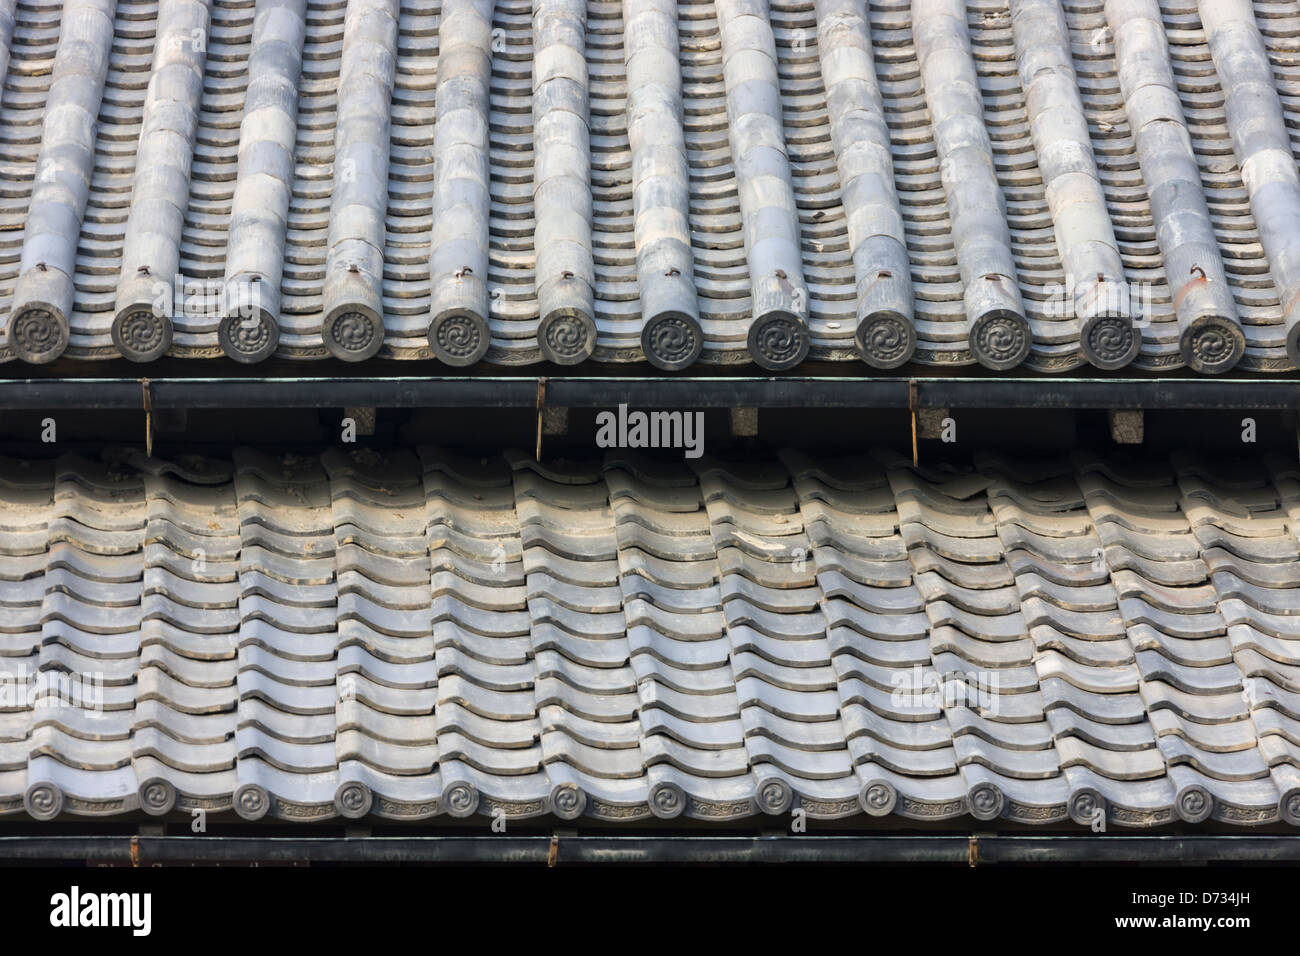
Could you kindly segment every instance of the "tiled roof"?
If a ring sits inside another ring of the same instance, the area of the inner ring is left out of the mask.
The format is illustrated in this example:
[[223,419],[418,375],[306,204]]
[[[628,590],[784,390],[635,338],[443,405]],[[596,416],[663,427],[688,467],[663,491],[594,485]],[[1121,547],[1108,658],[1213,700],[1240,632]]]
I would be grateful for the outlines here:
[[1071,460],[975,456],[974,466],[918,467],[892,453],[818,462],[799,452],[743,463],[700,458],[687,467],[612,453],[603,462],[539,464],[522,454],[478,460],[426,448],[384,457],[373,451],[283,459],[244,449],[230,462],[193,459],[10,461],[0,469],[0,692],[0,809],[37,817],[199,807],[294,819],[492,814],[727,819],[802,808],[812,817],[872,815],[1149,825],[1175,821],[1300,822],[1300,468],[1260,461],[1210,467],[1190,456],[1131,464],[1079,451]]
[[227,0],[0,0],[0,314],[5,354],[29,359],[191,356],[437,359],[455,365],[646,361],[662,368],[752,362],[782,370],[806,357],[893,368],[905,362],[1061,371],[1081,367],[1292,370],[1300,277],[1300,187],[1293,140],[1300,125],[1300,4],[1284,0],[1044,0]]

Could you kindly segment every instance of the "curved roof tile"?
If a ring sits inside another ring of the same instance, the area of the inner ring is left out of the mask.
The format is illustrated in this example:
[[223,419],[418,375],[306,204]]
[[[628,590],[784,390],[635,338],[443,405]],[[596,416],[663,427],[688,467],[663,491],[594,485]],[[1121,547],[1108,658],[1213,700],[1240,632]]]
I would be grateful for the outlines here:
[[[49,817],[196,808],[289,819],[490,815],[724,820],[800,809],[819,819],[866,815],[1146,826],[1213,819],[1236,824],[1300,823],[1300,639],[1293,622],[1300,560],[1300,471],[1258,460],[1225,468],[1182,454],[1160,469],[1116,469],[1087,456],[1017,463],[992,455],[930,471],[888,452],[836,462],[787,451],[780,460],[667,465],[613,452],[602,462],[548,466],[514,454],[474,464],[434,447],[419,454],[333,451],[303,459],[239,450],[232,459],[0,462],[0,811]],[[1168,507],[1155,522],[1140,499],[1156,497]]]
[[780,370],[807,358],[892,368],[904,363],[1064,371],[1091,364],[1103,368],[1287,371],[1295,368],[1300,190],[1291,131],[1298,119],[1293,41],[1300,13],[1291,0],[1044,2],[1040,0],[546,0],[184,0],[0,0],[0,164],[0,355],[28,360],[184,357],[436,359],[450,365],[647,361],[658,368],[752,363]]

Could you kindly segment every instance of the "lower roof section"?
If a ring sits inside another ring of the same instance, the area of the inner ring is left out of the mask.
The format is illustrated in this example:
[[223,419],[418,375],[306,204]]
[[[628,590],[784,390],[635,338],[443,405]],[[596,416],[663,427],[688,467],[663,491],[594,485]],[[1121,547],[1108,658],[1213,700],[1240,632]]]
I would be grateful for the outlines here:
[[760,460],[666,462],[613,451],[602,460],[537,462],[523,452],[471,459],[428,447],[416,453],[333,449],[306,458],[242,449],[230,459],[4,460],[0,477],[0,811],[37,818],[201,809],[253,819],[540,817],[610,821],[879,816],[1142,828],[1175,822],[1300,825],[1300,465],[1287,461],[1118,460],[1079,450],[1072,458],[1011,460],[991,454],[931,469],[890,451],[823,460],[793,451]]

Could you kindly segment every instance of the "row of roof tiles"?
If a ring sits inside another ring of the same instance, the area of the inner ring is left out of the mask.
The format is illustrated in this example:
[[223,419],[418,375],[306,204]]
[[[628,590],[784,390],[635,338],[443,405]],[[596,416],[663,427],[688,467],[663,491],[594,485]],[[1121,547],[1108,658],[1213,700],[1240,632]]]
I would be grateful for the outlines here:
[[435,359],[450,365],[648,361],[660,368],[751,362],[779,371],[810,357],[894,368],[906,362],[1062,371],[1080,366],[1284,371],[1296,367],[1300,279],[1300,183],[1295,160],[1300,114],[1300,1],[1288,0],[814,0],[122,0],[0,0],[0,319],[3,355],[27,359],[189,356]]
[[1147,826],[1179,821],[1300,822],[1300,466],[1270,461],[1211,467],[1191,457],[1129,465],[1078,452],[1073,459],[1014,461],[983,454],[972,467],[927,469],[891,453],[818,462],[797,451],[754,462],[667,464],[612,452],[603,462],[539,464],[521,453],[474,461],[429,448],[417,454],[329,451],[317,458],[278,458],[244,449],[229,462],[194,459],[4,461],[0,480],[0,810],[37,817],[199,808],[289,819],[462,816],[729,819],[801,809],[818,818],[870,815]]

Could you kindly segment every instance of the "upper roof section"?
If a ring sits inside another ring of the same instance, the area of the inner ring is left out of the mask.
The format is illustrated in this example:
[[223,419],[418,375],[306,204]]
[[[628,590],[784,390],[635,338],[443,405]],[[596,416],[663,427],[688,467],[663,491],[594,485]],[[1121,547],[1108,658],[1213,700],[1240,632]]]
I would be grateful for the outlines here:
[[1300,294],[1300,185],[1293,142],[1300,127],[1300,2],[1286,0],[1012,0],[362,0],[0,0],[0,319],[4,355],[27,360],[184,357],[437,359],[450,365],[647,361],[658,368],[751,363],[781,371],[810,358],[889,369],[907,363],[1062,371],[1078,367],[1294,370]]

